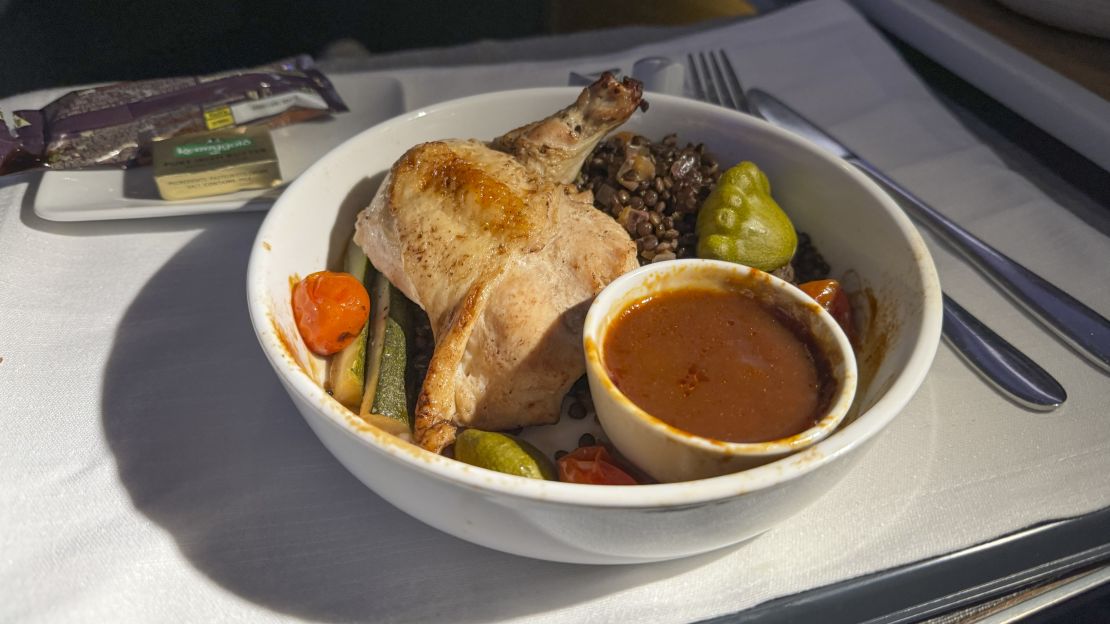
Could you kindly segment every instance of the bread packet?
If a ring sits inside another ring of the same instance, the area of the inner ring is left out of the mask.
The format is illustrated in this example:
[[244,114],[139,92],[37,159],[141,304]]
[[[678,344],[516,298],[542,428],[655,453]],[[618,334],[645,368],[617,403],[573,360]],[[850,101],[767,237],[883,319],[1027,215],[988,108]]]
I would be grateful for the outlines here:
[[0,175],[10,172],[35,167],[36,159],[27,153],[22,147],[21,143],[8,127],[0,111]]
[[313,67],[312,58],[304,55],[260,67],[197,77],[180,77],[117,83],[70,92],[38,110],[14,110],[14,140],[0,131],[0,175],[38,166],[56,169],[69,169],[102,166],[129,167],[151,163],[151,143],[184,134],[251,125],[275,127],[349,110],[325,75]]

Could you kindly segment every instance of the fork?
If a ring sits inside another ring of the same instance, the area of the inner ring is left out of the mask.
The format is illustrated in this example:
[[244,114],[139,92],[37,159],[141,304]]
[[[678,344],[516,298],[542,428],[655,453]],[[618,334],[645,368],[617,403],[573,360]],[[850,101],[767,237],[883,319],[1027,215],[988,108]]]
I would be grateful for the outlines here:
[[[737,110],[752,115],[750,104],[737,74],[724,50],[719,50],[715,56],[712,51],[708,53],[708,61],[706,52],[697,52],[697,62],[692,54],[687,54],[687,63],[691,71],[692,85],[697,99]],[[727,73],[721,67],[727,68]],[[726,88],[726,75],[728,83]]]
[[[1041,410],[1055,409],[1066,400],[1066,392],[1056,379],[1027,356],[967,311],[944,293],[942,332],[946,340],[972,368],[995,387],[1024,407]],[[701,100],[759,116],[759,110],[752,107],[736,72],[724,50],[720,50],[687,55],[695,95]]]

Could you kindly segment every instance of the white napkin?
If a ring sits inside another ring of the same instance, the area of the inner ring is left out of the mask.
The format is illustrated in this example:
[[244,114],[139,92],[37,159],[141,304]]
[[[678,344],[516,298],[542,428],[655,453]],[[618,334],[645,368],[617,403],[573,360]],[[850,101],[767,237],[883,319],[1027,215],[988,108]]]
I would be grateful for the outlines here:
[[[64,224],[41,221],[29,210],[26,184],[11,178],[0,181],[0,584],[0,620],[11,621],[599,621],[688,621],[731,613],[770,599],[969,546],[1045,520],[1082,514],[1110,505],[1110,430],[1105,421],[1110,384],[947,252],[934,248],[945,289],[1066,383],[1071,399],[1051,416],[1024,412],[987,388],[944,346],[925,385],[850,476],[809,509],[746,545],[682,561],[615,568],[546,563],[505,555],[446,536],[402,514],[358,483],[318,443],[278,384],[251,333],[243,292],[247,254],[262,214],[233,214],[127,222]],[[1003,164],[941,107],[881,37],[847,5],[834,1],[804,3],[767,17],[591,59],[397,71],[409,109],[449,97],[502,88],[565,83],[568,71],[630,66],[638,57],[726,47],[747,85],[769,89],[830,129],[937,207],[1103,313],[1110,314],[1110,293],[1104,286],[1110,240]],[[487,44],[499,48],[512,59],[515,43]]]

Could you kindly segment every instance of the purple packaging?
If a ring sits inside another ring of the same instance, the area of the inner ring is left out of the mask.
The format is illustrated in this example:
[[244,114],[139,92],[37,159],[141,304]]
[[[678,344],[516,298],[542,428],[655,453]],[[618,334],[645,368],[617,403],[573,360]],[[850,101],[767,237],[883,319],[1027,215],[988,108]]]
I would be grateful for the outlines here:
[[126,167],[149,164],[151,142],[183,134],[247,125],[277,127],[348,109],[326,76],[314,68],[311,58],[304,55],[260,67],[197,77],[183,77],[124,82],[70,92],[38,110],[14,110],[15,137],[5,126],[0,131],[0,175],[39,166],[60,169],[106,166]]
[[0,113],[0,175],[7,173],[34,167],[37,161],[25,151],[20,140],[9,130],[2,113]]

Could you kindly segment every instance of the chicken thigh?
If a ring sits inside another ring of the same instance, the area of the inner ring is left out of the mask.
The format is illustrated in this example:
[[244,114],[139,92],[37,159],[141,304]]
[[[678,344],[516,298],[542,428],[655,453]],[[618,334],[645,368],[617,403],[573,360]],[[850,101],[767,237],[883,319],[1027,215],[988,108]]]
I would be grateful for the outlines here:
[[594,296],[612,280],[637,266],[635,245],[625,230],[607,215],[593,208],[591,195],[570,185],[585,158],[604,135],[628,118],[640,103],[641,88],[638,82],[606,75],[584,90],[574,104],[550,117],[505,134],[488,144],[475,140],[446,140],[421,144],[409,150],[392,168],[371,204],[357,218],[355,239],[378,270],[429,314],[436,347],[417,401],[414,426],[415,442],[436,453],[453,442],[457,425],[494,430],[557,422],[563,396],[584,372],[581,332],[585,313]]

